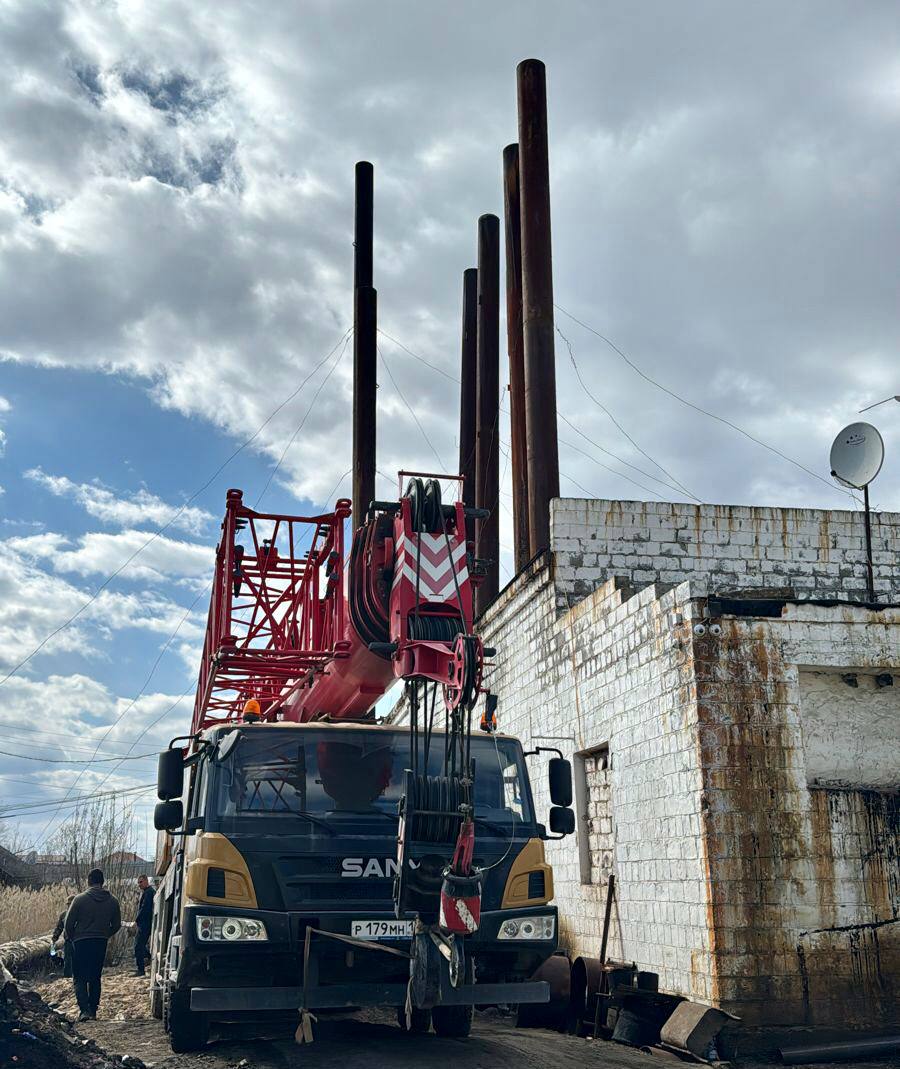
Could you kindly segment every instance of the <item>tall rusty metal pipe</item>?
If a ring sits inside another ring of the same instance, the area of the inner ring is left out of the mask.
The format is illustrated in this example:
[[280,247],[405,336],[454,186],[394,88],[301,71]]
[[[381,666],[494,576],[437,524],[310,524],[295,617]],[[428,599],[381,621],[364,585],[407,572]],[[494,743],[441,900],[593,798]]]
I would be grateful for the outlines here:
[[[462,499],[465,507],[474,507],[476,487],[476,428],[477,394],[477,268],[469,268],[464,271],[463,278],[460,416],[459,449],[459,472],[464,481]],[[467,542],[475,543],[475,523],[473,519],[467,519]]]
[[550,501],[559,495],[559,471],[556,413],[555,354],[547,115],[545,66],[540,60],[528,59],[517,66],[523,326],[528,483],[529,543],[531,557],[550,546]]
[[376,439],[377,337],[377,293],[373,286],[373,168],[371,163],[362,160],[355,165],[354,274],[354,328],[353,343],[354,365],[353,414],[352,500],[353,523],[357,527],[363,522],[369,505],[375,496]]
[[507,343],[509,374],[512,488],[513,504],[513,537],[515,568],[518,573],[531,557],[529,532],[527,450],[523,327],[522,314],[522,275],[519,165],[518,144],[510,144],[503,151]]
[[486,518],[476,521],[476,555],[487,562],[486,575],[476,591],[476,614],[480,616],[496,596],[499,589],[499,274],[499,218],[494,215],[482,215],[478,221],[477,318],[476,342],[477,384],[476,461],[476,506],[490,511]]

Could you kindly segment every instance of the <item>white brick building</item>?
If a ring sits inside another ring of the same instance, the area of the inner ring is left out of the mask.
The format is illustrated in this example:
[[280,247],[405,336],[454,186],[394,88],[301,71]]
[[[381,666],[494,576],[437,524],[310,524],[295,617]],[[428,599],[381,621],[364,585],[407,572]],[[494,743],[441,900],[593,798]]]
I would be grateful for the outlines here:
[[[610,955],[660,973],[660,988],[723,1006],[750,1023],[833,1023],[836,1006],[843,1024],[869,1024],[897,1018],[900,997],[900,877],[898,783],[900,727],[900,608],[886,607],[900,600],[900,515],[874,518],[875,587],[883,609],[848,603],[866,598],[862,519],[857,513],[559,499],[552,504],[552,551],[529,565],[501,594],[479,624],[486,643],[499,649],[489,686],[499,695],[501,726],[530,744],[556,745],[575,760],[578,826],[576,837],[549,843],[564,942],[572,953],[598,954],[608,874],[617,881]],[[546,818],[545,777],[533,769],[539,812]]]

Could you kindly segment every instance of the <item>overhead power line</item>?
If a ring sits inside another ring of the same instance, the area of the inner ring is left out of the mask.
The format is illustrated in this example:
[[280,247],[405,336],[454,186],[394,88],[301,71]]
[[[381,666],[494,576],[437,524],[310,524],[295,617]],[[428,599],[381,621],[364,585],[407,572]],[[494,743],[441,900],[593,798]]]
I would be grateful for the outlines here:
[[766,449],[824,484],[834,491],[844,493],[835,484],[767,442],[757,437],[727,418],[709,410],[684,397],[656,380],[646,373],[618,346],[608,337],[574,315],[558,304],[553,305],[558,311],[601,340],[617,354],[638,375],[657,389],[695,411],[732,429],[756,444]]
[[412,417],[424,439],[430,448],[438,463],[439,468],[443,468],[444,465],[433,444],[424,429],[418,417],[404,395],[393,375],[389,365],[380,348],[381,347],[377,347],[377,352],[398,395]]
[[633,448],[661,470],[674,485],[690,498],[696,501],[701,500],[675,478],[669,471],[642,448],[626,430],[606,406],[597,399],[582,378],[581,372],[576,361],[571,343],[557,325],[555,329],[566,345],[577,380],[583,391],[598,408],[609,418],[620,432],[629,442]]
[[153,753],[138,755],[102,757],[93,757],[87,761],[80,759],[64,759],[26,755],[0,750],[0,755],[12,757],[17,759],[52,764],[81,765],[88,765],[128,760],[139,760],[154,756]]

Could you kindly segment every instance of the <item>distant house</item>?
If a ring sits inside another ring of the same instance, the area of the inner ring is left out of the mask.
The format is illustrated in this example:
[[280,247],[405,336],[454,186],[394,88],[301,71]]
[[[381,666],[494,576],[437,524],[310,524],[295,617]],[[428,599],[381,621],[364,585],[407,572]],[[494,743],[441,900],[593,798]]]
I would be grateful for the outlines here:
[[34,866],[22,860],[10,851],[0,845],[0,884],[29,887],[38,887],[42,882],[38,869]]
[[111,876],[120,877],[136,877],[142,874],[152,875],[154,863],[143,858],[133,851],[114,851],[97,860],[97,866],[102,869]]

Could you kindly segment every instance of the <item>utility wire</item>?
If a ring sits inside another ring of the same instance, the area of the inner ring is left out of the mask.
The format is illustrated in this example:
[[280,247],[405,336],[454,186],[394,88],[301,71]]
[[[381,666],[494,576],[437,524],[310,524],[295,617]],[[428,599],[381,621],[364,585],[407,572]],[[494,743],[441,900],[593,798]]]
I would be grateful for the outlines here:
[[51,764],[79,765],[104,763],[117,761],[145,759],[156,755],[150,754],[123,756],[94,757],[88,762],[76,759],[63,759],[26,755],[0,750],[0,755],[13,757],[19,759]]
[[576,377],[584,392],[611,421],[637,451],[662,471],[672,483],[690,498],[696,501],[701,500],[675,478],[671,473],[642,448],[618,421],[608,408],[597,399],[585,383],[575,358],[571,343],[557,325],[555,329],[566,345]]
[[326,356],[292,393],[274,409],[252,435],[243,441],[222,463],[203,485],[190,496],[184,502],[166,523],[161,526],[117,568],[108,575],[83,605],[62,623],[48,633],[29,654],[16,663],[0,681],[1,687],[38,653],[46,644],[80,617],[82,613],[94,603],[106,587],[132,563],[136,558],[168,529],[172,526],[193,501],[209,487],[229,464],[254,441],[275,416],[299,393],[318,368],[335,352],[353,328],[347,328],[339,341]]
[[583,328],[597,337],[618,354],[633,371],[656,388],[688,407],[706,416],[731,428],[751,441],[773,453],[835,491],[843,493],[837,486],[800,462],[726,418],[706,409],[682,396],[654,379],[646,373],[620,348],[608,337],[578,318],[558,304],[553,304],[556,309]]
[[[556,415],[580,436],[602,452],[612,457],[622,464],[657,482],[685,495],[695,501],[701,501],[670,475],[670,482],[659,479],[590,439],[572,423],[558,408]],[[380,331],[387,338],[414,359],[459,385],[460,379],[433,364],[387,333]],[[660,495],[650,490],[634,480],[604,465],[571,443],[560,437],[558,442],[574,449],[612,473],[623,478],[659,499]],[[667,475],[669,474],[653,457],[645,453],[630,437],[606,406],[601,405],[599,401],[589,394],[594,402],[599,405],[635,448]],[[501,398],[500,410],[507,411],[503,407]],[[578,369],[576,364],[576,374]]]
[[[38,802],[4,807],[0,808],[0,819],[5,819],[23,813],[30,813],[41,812],[48,808],[57,804],[54,800],[42,803]],[[156,786],[151,783],[128,788],[119,789],[90,796],[87,802],[107,800],[117,797],[140,793]],[[86,800],[84,796],[72,799],[67,803],[67,807],[75,807],[85,804]]]
[[[294,431],[284,448],[276,464],[271,471],[262,490],[258,496],[253,508],[257,510],[275,475],[280,468],[288,451],[293,444],[306,422],[314,407],[319,396],[346,352],[352,333],[352,329],[343,340],[343,346],[324,379],[317,389],[302,419]],[[322,360],[304,382],[308,381],[323,364]]]
[[[679,494],[686,493],[680,486],[656,476],[642,468],[628,461],[599,444],[582,431],[559,410],[558,417],[573,431],[596,449],[651,480]],[[700,499],[687,494],[691,499],[699,502]],[[562,442],[572,448],[576,448],[569,442]],[[591,459],[595,459],[587,453],[583,453]]]
[[405,346],[405,345],[380,328],[377,328],[379,333],[381,334],[395,345],[421,363],[451,381],[458,383],[460,382],[459,378],[436,365],[431,363]]
[[403,403],[411,415],[423,437],[437,460],[439,468],[443,468],[444,464],[437,452],[413,409],[405,397],[390,369],[390,367],[380,348],[381,347],[377,347],[377,351],[392,383]]

